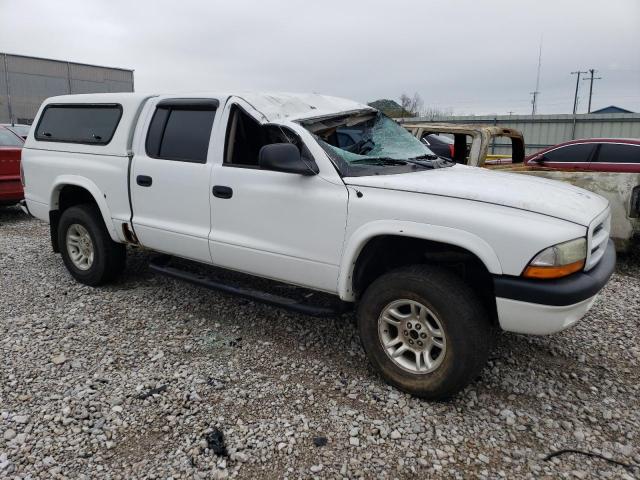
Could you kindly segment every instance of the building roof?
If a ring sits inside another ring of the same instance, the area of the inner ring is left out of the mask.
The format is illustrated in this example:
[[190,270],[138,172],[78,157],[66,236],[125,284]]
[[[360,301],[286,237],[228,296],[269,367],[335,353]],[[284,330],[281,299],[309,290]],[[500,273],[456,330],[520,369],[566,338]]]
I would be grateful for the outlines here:
[[623,108],[612,105],[596,110],[593,110],[589,113],[593,114],[614,113],[635,113],[633,112]]
[[115,67],[102,65],[92,64],[81,62],[67,60],[63,60],[54,58],[42,57],[27,55],[18,54],[5,52],[0,52],[0,56],[6,55],[8,57],[16,57],[30,59],[47,61],[64,63],[68,63],[74,65],[86,66],[91,67],[101,68],[113,70],[118,70],[128,72],[134,72],[134,69],[129,68]]

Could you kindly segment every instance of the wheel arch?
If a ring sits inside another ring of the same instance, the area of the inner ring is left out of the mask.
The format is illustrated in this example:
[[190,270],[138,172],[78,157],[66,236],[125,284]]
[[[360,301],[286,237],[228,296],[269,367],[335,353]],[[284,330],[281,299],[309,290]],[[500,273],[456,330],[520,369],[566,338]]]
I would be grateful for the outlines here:
[[355,301],[358,294],[355,282],[354,273],[362,254],[366,251],[366,247],[378,239],[385,237],[412,239],[443,245],[447,245],[468,252],[476,258],[490,274],[502,274],[502,268],[499,260],[493,249],[486,241],[474,234],[466,231],[452,228],[413,222],[403,222],[382,220],[369,223],[362,226],[349,237],[345,245],[338,281],[338,294],[343,301]]
[[112,240],[118,242],[120,241],[118,237],[116,229],[111,219],[111,214],[106,201],[106,196],[98,187],[95,183],[85,177],[70,175],[65,175],[55,178],[51,192],[49,202],[50,209],[49,214],[52,246],[55,252],[59,252],[59,246],[57,240],[57,233],[58,221],[64,210],[72,206],[85,203],[94,203],[98,208],[101,214],[105,226]]

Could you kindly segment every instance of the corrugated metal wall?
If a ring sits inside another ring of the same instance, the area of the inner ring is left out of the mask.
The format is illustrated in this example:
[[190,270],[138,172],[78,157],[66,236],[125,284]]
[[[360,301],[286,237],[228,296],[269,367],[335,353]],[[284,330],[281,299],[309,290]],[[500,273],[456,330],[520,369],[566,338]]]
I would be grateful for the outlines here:
[[[526,146],[526,153],[529,154],[546,147],[574,139],[603,137],[622,138],[640,138],[640,114],[636,113],[628,114],[583,114],[573,115],[569,114],[549,115],[539,115],[489,116],[485,117],[471,116],[443,117],[436,120],[429,118],[421,118],[417,120],[424,121],[451,122],[455,123],[496,125],[519,130],[523,133]],[[501,153],[510,154],[510,144],[497,140],[492,153]]]
[[73,93],[128,92],[134,91],[133,71],[121,69],[88,65],[68,62],[0,53],[0,123],[7,123],[13,121],[19,123],[31,123],[42,101],[51,96]]

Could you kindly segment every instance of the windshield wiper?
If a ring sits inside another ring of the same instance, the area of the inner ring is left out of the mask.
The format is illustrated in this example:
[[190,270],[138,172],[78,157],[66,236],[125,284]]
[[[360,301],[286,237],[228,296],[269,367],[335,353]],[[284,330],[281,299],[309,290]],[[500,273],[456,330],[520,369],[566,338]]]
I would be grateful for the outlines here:
[[450,159],[433,154],[426,154],[415,157],[411,157],[410,161],[411,160],[422,160],[422,159],[426,160],[433,161],[432,165],[437,161],[441,164],[446,163],[450,163],[455,164],[455,162],[451,159]]
[[424,162],[416,161],[409,159],[396,159],[389,157],[372,157],[370,158],[360,159],[349,162],[349,163],[354,164],[365,164],[380,165],[397,166],[409,164],[429,169],[434,167],[433,166]]
[[436,160],[441,157],[437,156],[439,155],[431,154],[425,154],[414,157],[411,157],[410,160]]
[[368,158],[353,160],[348,163],[355,164],[368,164],[389,165],[405,165],[408,163],[404,160],[400,160],[387,157],[372,157]]
[[[410,159],[403,160],[403,161],[408,163],[414,165],[420,166],[427,169],[433,169],[434,167],[433,163],[428,163],[423,161],[417,160],[416,161],[414,157]],[[421,157],[417,157],[415,158],[419,158]]]

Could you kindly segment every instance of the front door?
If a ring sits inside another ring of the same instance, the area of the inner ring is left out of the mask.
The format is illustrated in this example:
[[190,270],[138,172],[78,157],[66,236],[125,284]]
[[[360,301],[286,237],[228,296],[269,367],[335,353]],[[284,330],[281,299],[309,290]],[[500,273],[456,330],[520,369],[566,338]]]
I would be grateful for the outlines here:
[[218,101],[213,99],[165,99],[158,102],[145,112],[148,127],[142,129],[145,134],[137,138],[130,178],[134,230],[141,244],[155,250],[203,262],[211,263],[208,239],[210,228],[210,193],[209,186],[210,166],[207,162],[210,140]]
[[318,163],[320,174],[307,176],[261,169],[258,164],[259,149],[265,144],[283,142],[283,136],[293,139],[302,147],[302,141],[292,130],[262,124],[251,114],[252,108],[240,100],[228,104],[221,121],[228,120],[227,139],[221,161],[214,163],[211,176],[212,190],[212,208],[211,251],[214,264],[248,273],[331,292],[336,292],[346,221],[348,197],[347,189],[339,178],[326,178],[337,172],[328,170],[326,164]]

